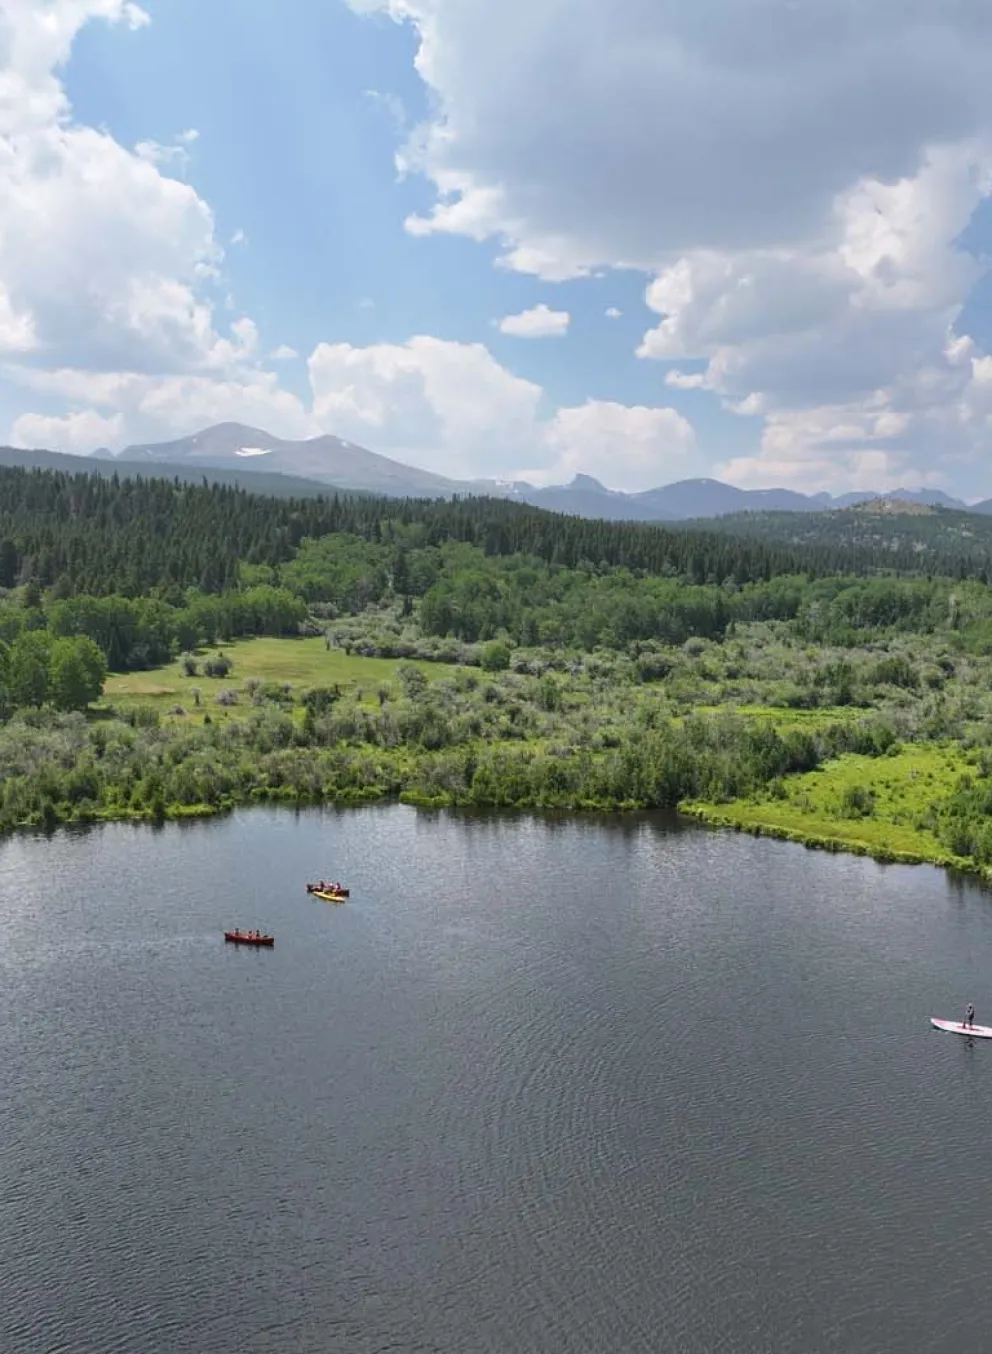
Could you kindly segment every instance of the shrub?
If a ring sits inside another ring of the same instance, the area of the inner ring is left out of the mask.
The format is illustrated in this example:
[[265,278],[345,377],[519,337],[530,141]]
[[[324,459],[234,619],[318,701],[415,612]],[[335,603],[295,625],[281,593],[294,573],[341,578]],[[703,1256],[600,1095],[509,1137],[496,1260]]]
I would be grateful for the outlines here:
[[845,789],[842,797],[841,806],[842,816],[849,818],[865,818],[874,816],[876,805],[876,797],[873,791],[864,786],[850,786]]
[[219,654],[205,660],[203,667],[204,675],[213,678],[224,678],[231,672],[233,665],[232,661],[223,654]]
[[508,645],[501,641],[492,641],[483,647],[480,663],[482,669],[489,672],[504,671],[510,667],[511,651]]

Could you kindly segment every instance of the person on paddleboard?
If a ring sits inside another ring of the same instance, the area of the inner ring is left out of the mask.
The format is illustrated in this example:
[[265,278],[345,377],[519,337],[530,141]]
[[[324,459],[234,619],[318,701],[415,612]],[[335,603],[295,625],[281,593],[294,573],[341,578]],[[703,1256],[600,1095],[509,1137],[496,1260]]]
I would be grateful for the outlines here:
[[971,1027],[974,1025],[975,1013],[975,1008],[973,1003],[969,1002],[966,1008],[966,1012],[965,1019],[963,1023],[966,1026]]

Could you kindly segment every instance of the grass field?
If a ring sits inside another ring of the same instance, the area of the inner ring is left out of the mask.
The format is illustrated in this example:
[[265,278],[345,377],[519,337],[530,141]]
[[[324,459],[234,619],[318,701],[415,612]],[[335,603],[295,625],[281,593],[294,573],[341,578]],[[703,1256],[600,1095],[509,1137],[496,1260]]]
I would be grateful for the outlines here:
[[709,823],[800,842],[813,847],[848,850],[885,860],[916,861],[969,868],[967,863],[952,856],[925,824],[929,810],[947,796],[970,765],[960,748],[931,744],[905,747],[895,755],[873,758],[849,753],[813,772],[786,779],[778,794],[723,804],[687,803],[683,811]]
[[[451,675],[456,669],[450,665],[412,660],[393,660],[355,656],[336,649],[327,649],[322,638],[293,639],[259,638],[223,645],[197,654],[201,673],[188,678],[178,660],[156,669],[108,676],[104,689],[104,704],[115,706],[144,705],[158,709],[162,716],[178,721],[201,720],[207,712],[215,720],[243,716],[250,704],[245,693],[245,682],[252,679],[289,685],[297,699],[310,688],[338,684],[344,689],[361,688],[369,703],[375,703],[378,687],[396,683],[396,668],[406,661],[421,669],[430,681]],[[202,676],[203,661],[221,652],[232,661],[232,670],[225,679]],[[238,691],[241,703],[230,708],[219,705],[216,698],[221,691]],[[184,715],[169,715],[175,706],[182,706]],[[200,692],[200,706],[196,707],[196,689]]]

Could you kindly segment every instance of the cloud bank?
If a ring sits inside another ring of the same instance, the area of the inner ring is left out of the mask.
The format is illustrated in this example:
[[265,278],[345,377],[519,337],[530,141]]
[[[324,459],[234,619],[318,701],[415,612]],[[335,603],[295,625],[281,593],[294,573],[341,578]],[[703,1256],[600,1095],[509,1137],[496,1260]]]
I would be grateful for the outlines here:
[[666,0],[504,0],[349,0],[357,11],[382,13],[413,26],[419,38],[416,67],[433,95],[436,115],[410,137],[399,159],[436,185],[432,210],[407,222],[415,234],[454,234],[498,242],[502,266],[554,281],[612,268],[636,268],[651,276],[646,298],[660,318],[638,350],[648,360],[706,359],[704,378],[671,384],[708,390],[729,409],[764,420],[760,455],[733,459],[717,470],[740,483],[792,482],[809,488],[918,480],[956,468],[963,480],[983,472],[991,446],[985,356],[955,326],[981,269],[956,243],[989,191],[992,172],[992,8],[975,4],[904,3],[896,0],[714,0],[704,8]]

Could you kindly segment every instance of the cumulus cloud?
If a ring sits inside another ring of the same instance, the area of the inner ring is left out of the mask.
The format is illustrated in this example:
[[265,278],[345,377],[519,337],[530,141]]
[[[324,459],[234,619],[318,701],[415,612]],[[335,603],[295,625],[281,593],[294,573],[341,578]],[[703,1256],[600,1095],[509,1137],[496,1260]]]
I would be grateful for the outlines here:
[[419,335],[404,343],[354,347],[347,344],[319,344],[308,362],[315,418],[338,435],[449,475],[464,477],[485,473],[487,465],[512,465],[517,447],[531,449],[542,388],[505,370],[482,344],[462,344]]
[[[499,266],[558,281],[640,269],[656,320],[638,350],[663,391],[699,391],[762,428],[757,454],[732,456],[716,471],[739,483],[841,488],[976,479],[992,443],[992,359],[959,330],[962,307],[982,270],[956,243],[992,186],[992,8],[977,4],[907,5],[890,0],[715,0],[703,11],[675,0],[504,0],[348,0],[354,9],[410,23],[419,38],[417,68],[432,93],[430,121],[407,136],[399,162],[435,185],[434,205],[407,224],[415,234],[453,233],[499,244]],[[310,358],[311,399],[305,404],[264,370],[256,325],[222,300],[224,259],[210,208],[181,175],[195,132],[127,149],[103,131],[76,124],[59,75],[80,27],[94,19],[140,28],[147,14],[125,0],[9,0],[0,9],[0,353],[3,379],[39,396],[47,413],[21,416],[17,440],[83,448],[177,434],[219,418],[239,418],[294,437],[325,429],[458,476],[533,468],[535,478],[588,470],[623,488],[705,471],[690,428],[676,411],[592,401],[554,412],[540,387],[501,367],[485,347],[421,337],[363,348],[321,343]],[[565,332],[569,313],[544,306],[503,320],[504,332]],[[266,360],[289,358],[284,344]]]
[[619,319],[622,315],[622,311],[616,307],[612,306],[605,311],[605,317],[612,319]]
[[11,0],[0,9],[0,346],[5,384],[45,393],[72,406],[64,416],[24,414],[10,431],[16,441],[86,451],[106,442],[117,444],[133,430],[175,432],[179,419],[185,424],[216,409],[224,417],[241,416],[252,406],[301,428],[301,414],[256,367],[259,343],[255,324],[243,315],[224,328],[216,323],[210,292],[223,261],[210,208],[189,185],[176,179],[198,134],[193,128],[180,132],[168,146],[145,140],[130,151],[104,131],[74,123],[59,73],[83,24],[98,19],[141,28],[149,19],[137,5],[114,0]]
[[541,387],[506,370],[482,344],[465,344],[421,336],[399,345],[320,345],[309,360],[315,420],[338,435],[455,478],[502,476],[550,483],[568,479],[579,470],[598,475],[612,488],[646,488],[685,470],[685,458],[695,451],[694,430],[685,418],[670,408],[632,407],[592,400],[545,415]]
[[419,39],[416,67],[433,95],[431,117],[401,148],[401,166],[424,174],[437,189],[434,206],[408,224],[415,233],[454,233],[501,245],[501,265],[555,280],[626,266],[655,276],[647,298],[662,320],[643,342],[641,355],[671,362],[687,357],[707,358],[706,374],[670,378],[674,388],[704,387],[731,409],[767,420],[759,459],[733,465],[734,474],[814,480],[836,466],[840,477],[920,473],[946,437],[963,466],[989,447],[973,353],[964,361],[955,327],[979,269],[956,245],[976,206],[988,196],[992,163],[992,8],[978,5],[906,5],[894,0],[715,0],[703,9],[672,0],[510,0],[496,8],[485,0],[349,0],[356,11],[385,13],[412,26]]
[[116,0],[56,0],[43,6],[32,0],[13,0],[0,13],[0,288],[26,342],[22,349],[48,364],[175,371],[228,360],[224,336],[218,335],[202,286],[212,278],[223,255],[214,237],[212,212],[191,187],[168,174],[185,155],[196,135],[186,131],[171,148],[145,142],[131,152],[105,132],[74,124],[57,72],[84,22],[96,18],[138,25],[145,21],[144,11]]
[[218,422],[233,421],[264,427],[278,437],[304,438],[322,431],[298,397],[280,388],[275,374],[256,370],[227,378],[188,374],[163,376],[134,373],[92,373],[69,368],[50,371],[27,369],[16,373],[21,384],[43,395],[61,399],[72,407],[70,413],[54,416],[26,413],[16,419],[11,432],[14,445],[88,454],[102,444],[118,450],[128,442],[170,440]]
[[540,251],[550,240],[566,241],[578,266],[627,262],[651,268],[672,251],[704,247],[758,248],[814,234],[836,195],[867,173],[888,181],[914,172],[924,145],[967,137],[990,115],[989,51],[992,12],[980,5],[913,6],[894,0],[807,0],[801,5],[772,0],[716,0],[703,12],[675,0],[508,0],[498,8],[483,0],[353,0],[353,9],[384,12],[413,24],[420,38],[417,69],[437,97],[437,114],[404,150],[406,162],[425,171],[437,185],[440,200],[419,228],[505,238],[510,245]]
[[227,419],[263,427],[280,437],[305,438],[328,432],[453,478],[529,478],[541,483],[561,482],[582,471],[596,475],[613,488],[645,488],[687,471],[685,458],[693,453],[696,441],[690,424],[673,409],[634,407],[591,400],[581,405],[546,412],[542,387],[503,368],[485,346],[417,336],[404,343],[371,345],[319,344],[308,360],[311,399],[306,403],[281,387],[276,374],[261,370],[241,371],[229,378],[203,374],[155,375],[7,366],[7,375],[43,398],[64,400],[71,412],[61,415],[24,414],[13,424],[14,443],[87,454],[103,444],[117,449],[129,442],[167,440]]
[[962,302],[981,273],[977,262],[954,245],[990,185],[992,146],[979,142],[931,151],[915,176],[889,185],[863,180],[835,202],[833,235],[805,251],[693,252],[662,272],[647,290],[647,302],[664,318],[643,340],[640,355],[666,360],[708,358],[705,373],[688,375],[669,370],[666,384],[709,389],[738,412],[765,416],[759,456],[734,460],[719,470],[738,483],[767,483],[770,478],[818,487],[892,487],[911,480],[928,482],[930,462],[941,460],[944,472],[987,449],[987,428],[968,411],[980,392],[974,378],[975,346],[952,333]]
[[566,334],[571,318],[568,312],[551,310],[546,304],[542,303],[530,309],[503,317],[499,322],[498,327],[501,333],[511,336],[526,338],[560,337]]
[[564,481],[579,472],[592,473],[605,480],[611,489],[640,490],[691,474],[696,442],[694,430],[687,419],[672,408],[625,406],[617,403],[589,400],[581,406],[559,409],[546,430],[546,440],[555,457],[551,464],[533,473],[543,483]]

